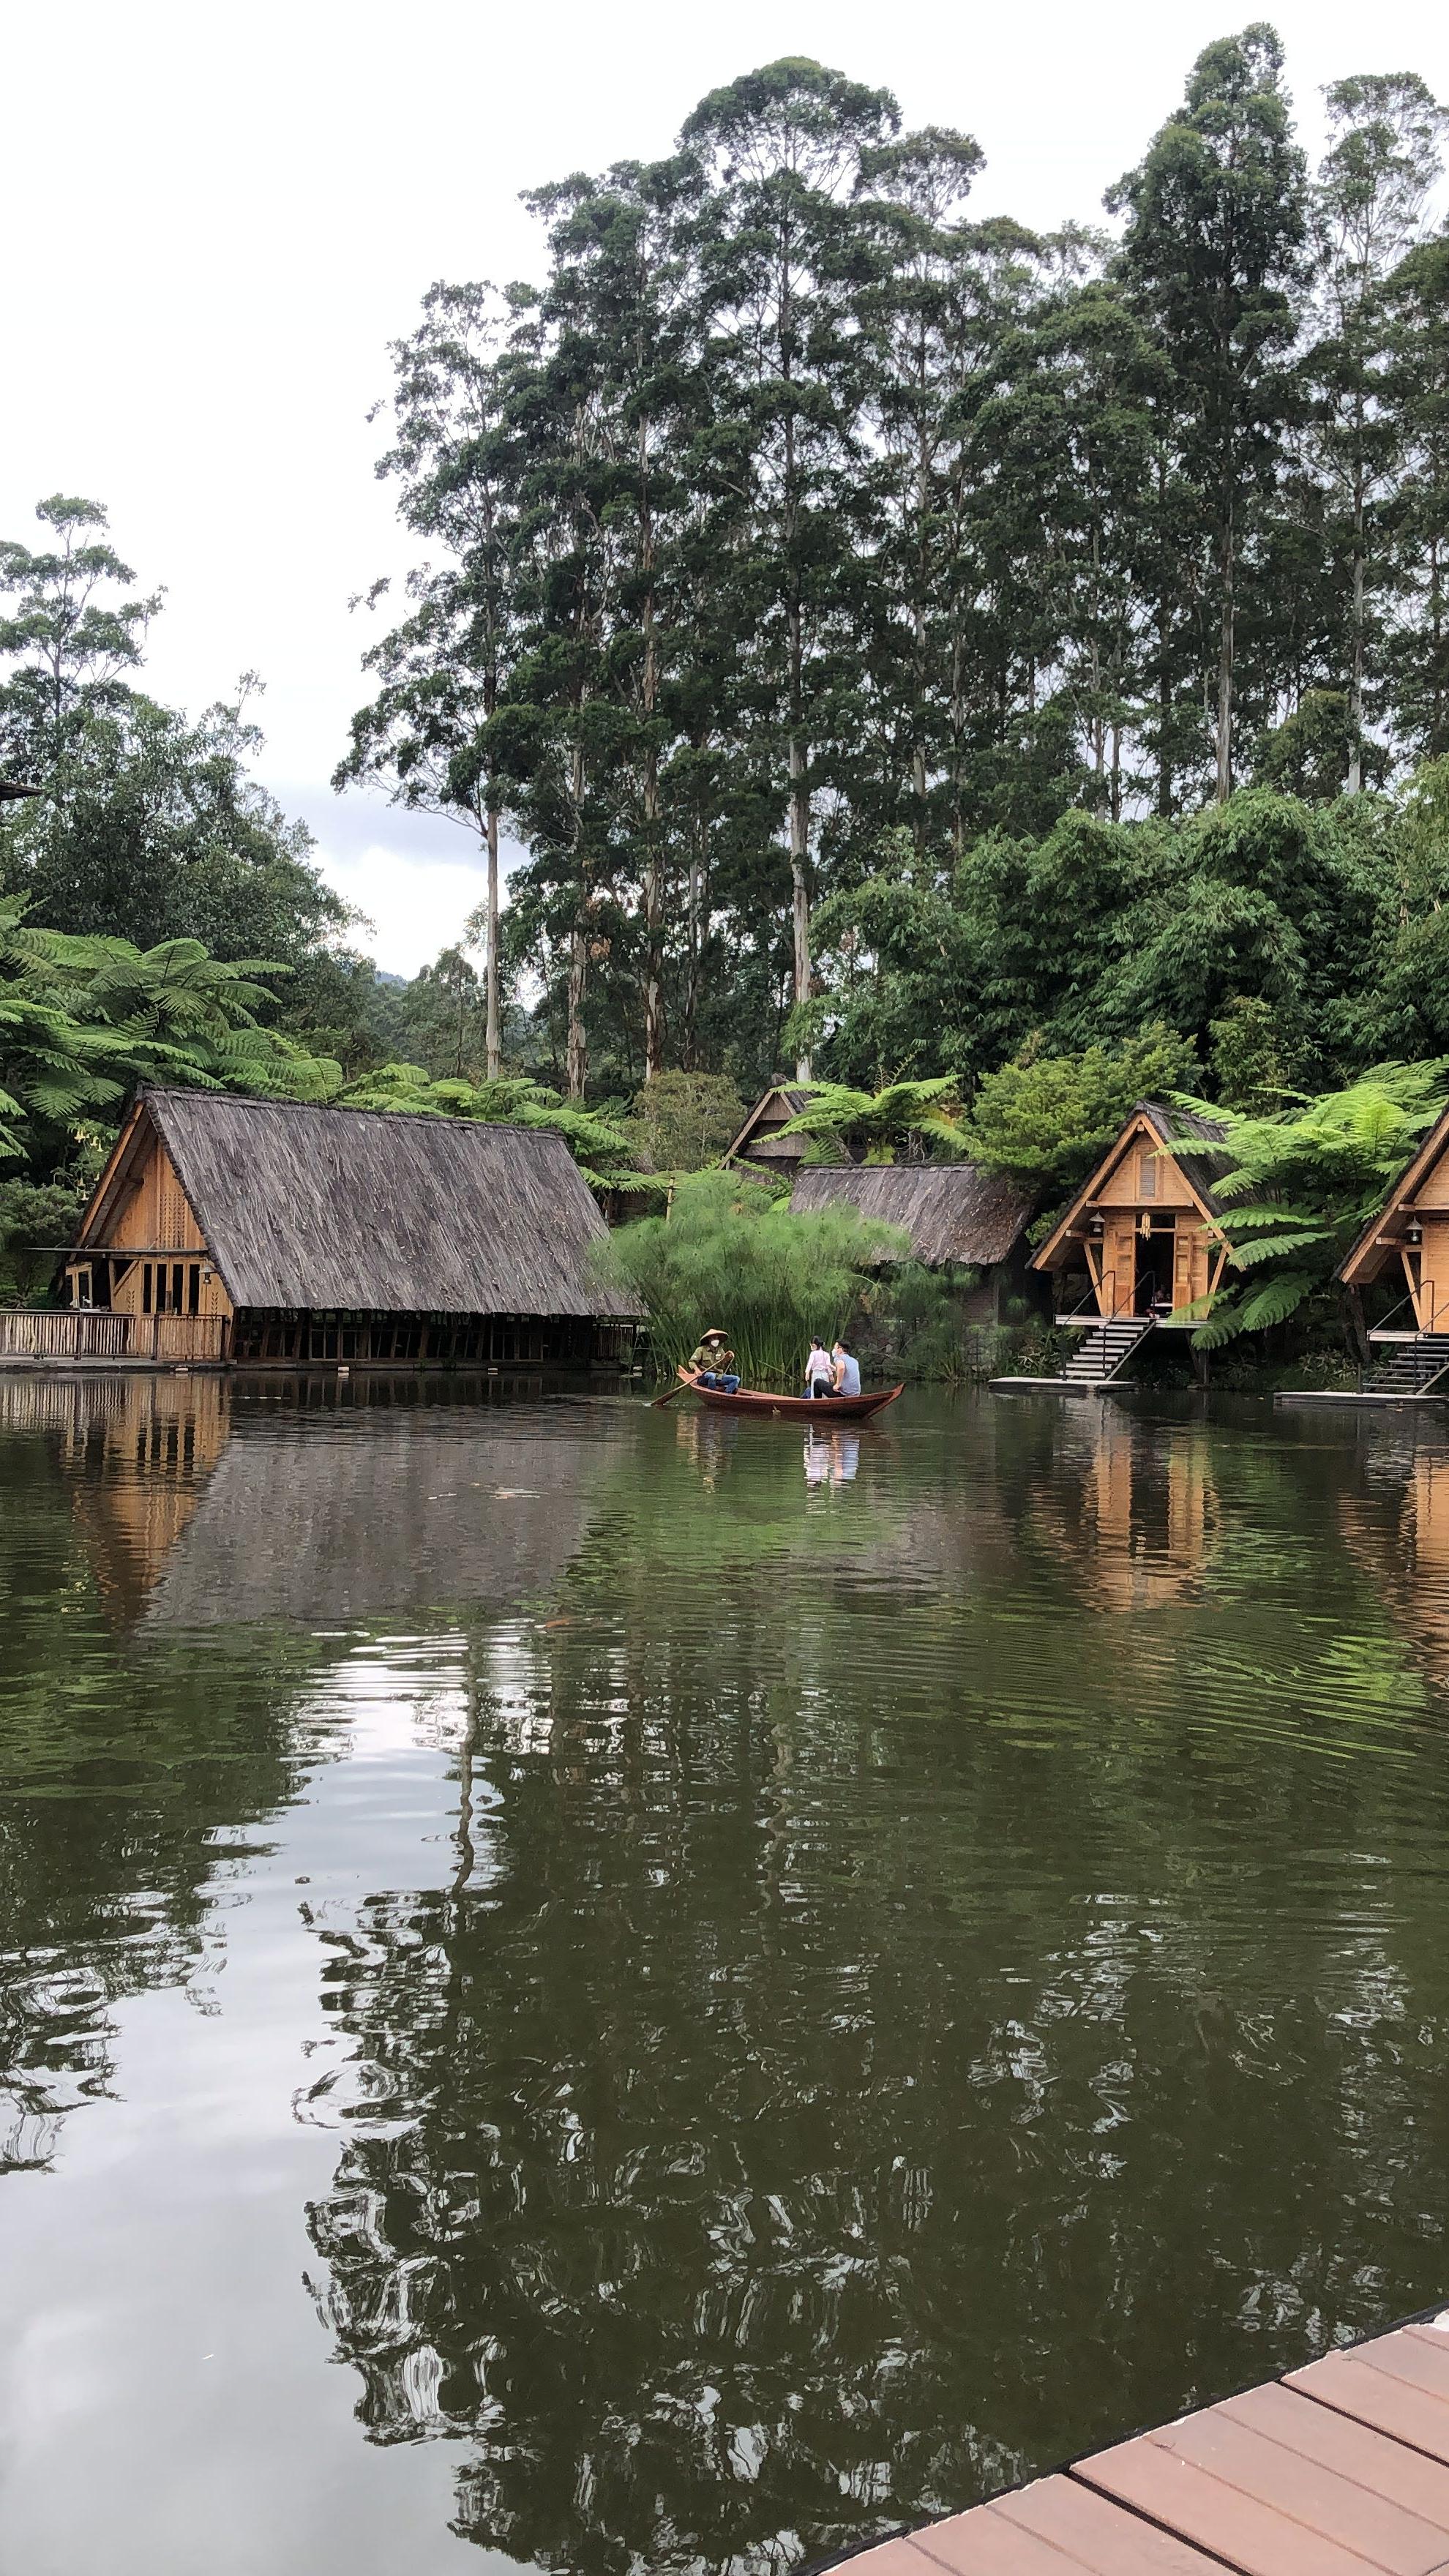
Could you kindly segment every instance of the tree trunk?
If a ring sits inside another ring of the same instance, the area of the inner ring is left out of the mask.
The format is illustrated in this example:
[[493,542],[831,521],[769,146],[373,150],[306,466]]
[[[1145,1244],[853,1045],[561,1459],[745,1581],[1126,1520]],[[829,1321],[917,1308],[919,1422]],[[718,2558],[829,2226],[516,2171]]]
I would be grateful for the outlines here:
[[691,1072],[697,1069],[697,1027],[703,927],[703,896],[705,873],[705,837],[707,826],[701,813],[691,843],[688,874],[686,939],[687,956],[683,1035],[681,1058],[683,1070]]
[[486,819],[487,853],[486,1044],[486,1071],[489,1082],[499,1080],[501,1073],[499,936],[500,932],[499,865],[499,809],[490,805]]
[[582,1103],[585,1093],[588,1068],[587,1039],[582,1015],[587,975],[587,938],[584,926],[581,921],[574,926],[570,939],[568,980],[567,1079],[568,1097]]
[[657,752],[651,743],[646,755],[644,806],[646,853],[642,886],[645,935],[644,1025],[645,1045],[644,1079],[647,1085],[663,1071],[665,1033],[662,972],[662,876],[659,854],[659,801]]
[[1360,793],[1362,782],[1361,724],[1363,708],[1365,581],[1363,485],[1360,477],[1355,486],[1352,582],[1352,625],[1348,706],[1350,746],[1346,793]]
[[[1158,717],[1159,727],[1157,795],[1157,813],[1160,819],[1170,819],[1172,811],[1171,707],[1171,669],[1169,643],[1170,613],[1168,597],[1165,591],[1158,598],[1156,616],[1158,648]],[[1157,461],[1157,500],[1160,527],[1165,513],[1166,491],[1166,462],[1159,450]]]
[[1222,587],[1217,687],[1216,740],[1216,802],[1225,803],[1232,793],[1233,666],[1235,639],[1235,534],[1232,492],[1224,496],[1221,562]]
[[[793,731],[789,743],[790,798],[789,802],[794,966],[794,999],[797,1009],[809,999],[811,978],[810,911],[808,876],[809,796],[804,745]],[[803,1051],[797,1056],[796,1080],[807,1084],[811,1078],[811,1059]]]
[[660,959],[661,943],[661,922],[660,873],[656,856],[652,852],[644,874],[643,888],[646,941],[645,1004],[645,1083],[652,1082],[663,1069],[664,1041],[663,991]]
[[1361,1371],[1369,1365],[1373,1354],[1369,1339],[1361,1289],[1347,1288],[1341,1291],[1344,1333],[1349,1351]]

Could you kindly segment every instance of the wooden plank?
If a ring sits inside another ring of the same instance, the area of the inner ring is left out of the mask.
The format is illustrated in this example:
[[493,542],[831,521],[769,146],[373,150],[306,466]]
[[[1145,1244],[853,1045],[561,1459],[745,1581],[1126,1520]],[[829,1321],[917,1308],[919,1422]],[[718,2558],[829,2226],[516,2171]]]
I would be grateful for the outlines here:
[[853,2576],[889,2576],[930,2576],[929,2564],[911,2537],[896,2537],[852,2556],[847,2560],[833,2563]]
[[[1082,2561],[1072,2559],[1055,2546],[1005,2517],[996,2502],[936,2524],[914,2536],[920,2553],[913,2576],[937,2576],[943,2568],[953,2576],[1081,2576]],[[1120,2522],[1131,2519],[1119,2514]]]
[[1336,2414],[1276,2382],[1229,2401],[1215,2412],[1351,2480],[1355,2484],[1418,2515],[1445,2538],[1445,2555],[1449,2557],[1449,2467],[1423,2456],[1377,2430]]
[[1363,2361],[1357,2352],[1334,2352],[1290,2375],[1283,2384],[1340,2415],[1375,2428],[1435,2460],[1449,2463],[1449,2401],[1411,2385]]
[[1220,2406],[1147,2436],[1153,2446],[1183,2459],[1307,2531],[1341,2545],[1389,2576],[1429,2576],[1449,2558],[1449,2540],[1443,2531],[1398,2504],[1371,2493],[1344,2476],[1243,2426]]
[[1221,2561],[1206,2559],[1198,2549],[1148,2523],[1066,2475],[1051,2476],[995,2501],[993,2509],[1003,2519],[1019,2524],[1062,2552],[1073,2567],[1090,2571],[1090,2576],[1221,2576]]
[[1365,2557],[1325,2535],[1302,2526],[1268,2503],[1161,2445],[1154,2436],[1143,2436],[1077,2464],[1071,2474],[1200,2546],[1243,2576],[1365,2576]]
[[1353,2349],[1354,2359],[1449,2401],[1449,2340],[1405,2329]]

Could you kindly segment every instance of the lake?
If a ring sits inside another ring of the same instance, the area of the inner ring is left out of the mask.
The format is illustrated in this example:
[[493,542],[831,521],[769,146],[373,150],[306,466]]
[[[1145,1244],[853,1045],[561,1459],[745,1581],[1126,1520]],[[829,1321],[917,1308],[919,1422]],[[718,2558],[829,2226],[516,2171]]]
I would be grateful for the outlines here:
[[650,1409],[635,1393],[540,1397],[484,1386],[0,1379],[0,2564],[37,2576],[433,2576],[433,2570],[772,2576],[1252,2382],[1448,2293],[1449,1431],[1427,1413],[1273,1412],[1256,1402],[1004,1400],[923,1390],[853,1433]]

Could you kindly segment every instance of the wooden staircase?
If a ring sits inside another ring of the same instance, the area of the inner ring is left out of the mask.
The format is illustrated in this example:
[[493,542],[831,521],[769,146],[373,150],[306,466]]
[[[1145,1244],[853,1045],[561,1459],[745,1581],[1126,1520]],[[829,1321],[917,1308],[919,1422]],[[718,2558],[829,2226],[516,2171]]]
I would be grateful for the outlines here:
[[1103,1319],[1080,1334],[1072,1355],[1058,1375],[1063,1383],[1088,1389],[1104,1386],[1117,1377],[1154,1328],[1152,1318],[1126,1316]]
[[1449,1370],[1449,1332],[1422,1332],[1411,1339],[1381,1345],[1386,1355],[1362,1377],[1361,1392],[1369,1395],[1411,1398],[1438,1389],[1438,1383]]

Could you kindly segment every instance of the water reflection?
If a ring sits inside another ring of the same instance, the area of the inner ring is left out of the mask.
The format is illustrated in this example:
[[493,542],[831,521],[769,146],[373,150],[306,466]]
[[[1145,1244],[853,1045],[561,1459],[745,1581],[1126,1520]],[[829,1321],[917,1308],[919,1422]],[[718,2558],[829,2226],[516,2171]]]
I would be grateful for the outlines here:
[[804,1435],[804,1469],[806,1485],[811,1487],[838,1486],[854,1481],[859,1469],[861,1433],[844,1428],[829,1432],[816,1431],[812,1426]]
[[[1443,2292],[1448,2169],[1446,1891],[1449,1445],[1439,1425],[1274,1425],[1266,1414],[906,1401],[886,1427],[805,1431],[770,1427],[630,1405],[338,1400],[306,1412],[273,1389],[139,1382],[0,1387],[0,1498],[19,1543],[0,1559],[0,1757],[12,2155],[64,2216],[13,2318],[40,2412],[0,2426],[23,2461],[51,2386],[26,2325],[128,2277],[141,2161],[163,2213],[124,2327],[127,2388],[97,2372],[65,2421],[82,2441],[159,2368],[168,2198],[195,2187],[164,2112],[111,2182],[103,2155],[74,2199],[65,2137],[98,2135],[145,2060],[127,2006],[194,1993],[237,2054],[235,2129],[206,2130],[211,2223],[237,2256],[165,2341],[211,2352],[214,2305],[256,2300],[254,2333],[187,2458],[203,2479],[213,2444],[241,2555],[279,2566],[219,2430],[285,2349],[299,2458],[315,2413],[319,2493],[341,2494],[335,2396],[346,2389],[375,2496],[433,2460],[419,2564],[450,2530],[533,2571],[762,2576],[1245,2382]],[[161,2565],[175,2426],[134,2443],[126,2512]],[[325,2575],[379,2562],[342,2505],[306,2558]],[[235,1997],[258,1962],[287,1973],[248,2022]],[[172,2098],[166,2047],[150,2040],[157,2099]],[[321,2324],[297,2314],[302,2259]]]
[[1085,1595],[1100,1609],[1134,1612],[1197,1597],[1221,1527],[1222,1515],[1208,1426],[1201,1421],[1182,1424],[1165,1440],[1160,1424],[1125,1411],[1116,1402],[1065,1406],[1053,1476],[1032,1502],[1032,1520],[1039,1543],[1077,1571]]

